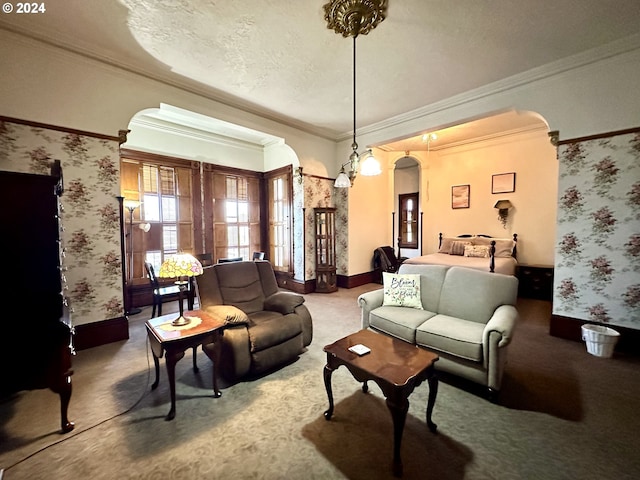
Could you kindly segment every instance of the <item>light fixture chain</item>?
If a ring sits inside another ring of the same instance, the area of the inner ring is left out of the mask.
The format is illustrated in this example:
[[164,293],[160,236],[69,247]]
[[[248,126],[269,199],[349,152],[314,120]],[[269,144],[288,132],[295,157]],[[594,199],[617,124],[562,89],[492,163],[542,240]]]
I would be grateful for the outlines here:
[[[327,27],[344,36],[353,36],[353,135],[352,152],[347,163],[343,164],[334,184],[335,187],[347,187],[352,186],[358,171],[361,158],[358,153],[357,134],[357,71],[356,38],[360,35],[365,35],[386,18],[387,0],[332,0],[324,6]],[[369,149],[363,153],[364,162],[368,163],[363,175],[377,175],[381,173],[379,164]],[[344,167],[350,163],[350,170],[347,176]]]
[[355,154],[357,150],[358,146],[356,142],[356,72],[357,68],[356,57],[356,35],[353,38],[353,141],[352,148]]

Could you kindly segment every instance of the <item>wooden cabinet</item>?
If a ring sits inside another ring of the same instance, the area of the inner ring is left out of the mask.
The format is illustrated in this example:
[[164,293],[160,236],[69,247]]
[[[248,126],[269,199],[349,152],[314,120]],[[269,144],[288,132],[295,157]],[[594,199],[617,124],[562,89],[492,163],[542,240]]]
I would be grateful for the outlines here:
[[336,257],[335,248],[335,208],[314,208],[315,226],[316,269],[316,291],[325,293],[337,291]]
[[553,296],[553,287],[554,267],[547,265],[530,265],[522,264],[517,266],[517,276],[519,280],[519,297],[531,298],[551,301]]
[[0,349],[0,394],[11,393],[23,390],[49,388],[60,395],[62,432],[73,430],[73,424],[67,420],[67,409],[71,395],[71,378],[72,330],[69,312],[65,298],[66,284],[64,273],[64,251],[61,241],[61,209],[58,198],[62,191],[61,171],[57,162],[51,176],[0,171],[0,191],[3,207],[0,211],[0,222],[3,226],[1,246],[4,276],[3,334]]

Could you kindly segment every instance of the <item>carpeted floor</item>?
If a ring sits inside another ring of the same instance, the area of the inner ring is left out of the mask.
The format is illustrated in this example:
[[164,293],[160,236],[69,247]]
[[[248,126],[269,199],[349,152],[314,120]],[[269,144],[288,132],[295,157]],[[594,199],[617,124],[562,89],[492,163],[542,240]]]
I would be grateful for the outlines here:
[[[73,394],[69,413],[77,428],[66,436],[59,433],[58,396],[47,390],[25,391],[0,401],[0,468],[4,468],[4,479],[219,479],[366,479],[391,478],[392,423],[382,395],[375,383],[365,395],[346,369],[340,368],[333,375],[335,414],[329,423],[322,416],[328,405],[322,374],[325,358],[322,347],[359,328],[358,294],[380,286],[370,285],[331,294],[304,295],[314,321],[314,341],[297,361],[261,378],[224,386],[221,399],[211,398],[211,364],[202,352],[198,353],[199,374],[192,373],[190,353],[177,364],[177,417],[172,423],[163,420],[169,409],[169,394],[163,360],[159,389],[150,392],[153,364],[146,343],[144,321],[150,317],[150,307],[130,319],[130,340],[79,352],[74,359]],[[441,381],[433,417],[440,433],[432,435],[423,421],[429,385],[423,384],[413,394],[401,446],[406,479],[640,479],[640,455],[636,452],[640,429],[640,359],[617,354],[609,360],[588,355],[584,344],[548,336],[549,302],[521,299],[518,306],[521,318],[510,353],[499,405],[488,402],[474,386],[447,376]]]

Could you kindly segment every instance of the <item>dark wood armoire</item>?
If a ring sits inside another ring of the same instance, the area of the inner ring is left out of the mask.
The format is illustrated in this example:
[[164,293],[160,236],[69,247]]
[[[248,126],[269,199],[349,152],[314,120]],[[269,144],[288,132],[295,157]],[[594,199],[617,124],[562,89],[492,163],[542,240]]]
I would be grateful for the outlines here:
[[65,295],[66,284],[64,260],[65,253],[61,240],[61,209],[59,198],[63,190],[61,165],[57,161],[52,164],[50,175],[41,175],[0,171],[0,221],[1,229],[0,252],[4,282],[1,310],[3,314],[0,341],[0,397],[9,396],[19,391],[48,388],[59,394],[62,432],[68,432],[75,426],[66,417],[72,389],[71,379],[72,325]]

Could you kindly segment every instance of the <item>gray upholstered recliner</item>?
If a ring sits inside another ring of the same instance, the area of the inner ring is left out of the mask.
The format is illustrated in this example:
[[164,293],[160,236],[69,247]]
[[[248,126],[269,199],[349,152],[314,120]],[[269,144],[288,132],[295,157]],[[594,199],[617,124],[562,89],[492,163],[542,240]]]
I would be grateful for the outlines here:
[[222,316],[227,324],[223,335],[220,373],[229,380],[234,380],[244,376],[259,374],[294,360],[312,340],[312,320],[303,297],[295,293],[280,291],[271,264],[267,261],[245,261],[217,264],[204,269],[203,275],[196,277],[201,309],[213,315]]

